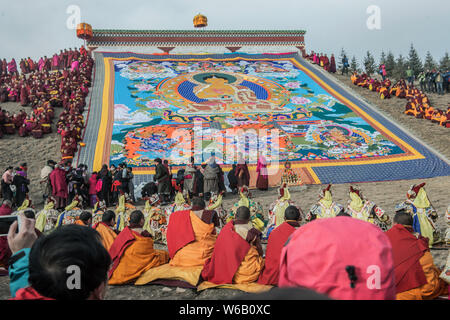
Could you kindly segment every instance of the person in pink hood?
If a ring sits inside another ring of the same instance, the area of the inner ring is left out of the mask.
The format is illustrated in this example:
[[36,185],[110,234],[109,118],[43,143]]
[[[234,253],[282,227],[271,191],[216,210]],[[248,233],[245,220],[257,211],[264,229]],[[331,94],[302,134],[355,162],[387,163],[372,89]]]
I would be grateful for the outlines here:
[[395,300],[396,294],[394,266],[392,248],[388,237],[377,227],[370,223],[349,217],[340,216],[335,218],[315,220],[303,226],[295,231],[285,245],[280,256],[280,266],[279,287],[304,287],[337,300]]

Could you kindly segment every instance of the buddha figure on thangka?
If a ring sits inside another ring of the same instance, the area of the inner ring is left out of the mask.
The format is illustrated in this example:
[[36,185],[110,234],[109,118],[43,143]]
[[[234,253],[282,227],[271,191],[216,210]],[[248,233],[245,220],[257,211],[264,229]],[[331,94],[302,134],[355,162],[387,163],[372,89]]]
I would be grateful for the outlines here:
[[350,186],[350,199],[347,206],[347,213],[351,215],[352,217],[369,222],[380,227],[383,231],[387,231],[392,224],[388,215],[378,206],[375,203],[364,198],[361,191],[357,189]]
[[268,221],[264,214],[263,206],[258,202],[252,199],[251,196],[252,196],[247,186],[243,186],[240,190],[240,200],[232,206],[231,211],[230,211],[227,219],[227,223],[233,219],[235,215],[238,208],[242,206],[245,206],[250,209],[251,219],[254,228],[258,229],[262,233],[266,226]]

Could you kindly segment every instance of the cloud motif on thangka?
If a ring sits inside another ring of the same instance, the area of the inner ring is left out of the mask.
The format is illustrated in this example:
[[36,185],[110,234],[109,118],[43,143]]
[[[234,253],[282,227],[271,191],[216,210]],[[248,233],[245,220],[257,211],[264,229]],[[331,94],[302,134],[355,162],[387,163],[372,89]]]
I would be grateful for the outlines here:
[[129,120],[130,116],[129,113],[130,109],[125,105],[123,104],[115,104],[114,107],[114,120],[117,121],[125,121]]
[[171,77],[175,77],[176,75],[175,71],[163,65],[164,64],[148,61],[135,61],[128,64],[119,71],[121,76],[131,80],[142,79],[151,79]]

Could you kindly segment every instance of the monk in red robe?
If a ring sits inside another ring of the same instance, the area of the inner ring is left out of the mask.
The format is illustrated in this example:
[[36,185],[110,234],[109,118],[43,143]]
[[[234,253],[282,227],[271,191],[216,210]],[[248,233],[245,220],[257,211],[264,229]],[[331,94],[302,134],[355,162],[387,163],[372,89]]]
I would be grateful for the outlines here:
[[169,256],[168,252],[161,250],[155,250],[153,246],[153,240],[151,234],[143,228],[145,222],[143,213],[138,210],[131,212],[129,226],[125,227],[117,237],[111,247],[109,251],[112,261],[112,265],[109,274],[109,284],[123,284],[128,283],[136,279],[142,274],[151,268],[159,266],[168,262]]
[[332,73],[336,73],[336,64],[334,54],[332,54],[330,60],[329,72]]
[[296,206],[288,206],[285,211],[285,221],[270,233],[266,250],[265,265],[263,270],[258,280],[258,283],[266,285],[272,285],[277,286],[278,284],[279,273],[280,257],[282,249],[291,234],[300,227],[299,219],[301,219],[300,212]]
[[402,210],[397,212],[394,218],[394,226],[385,233],[391,242],[393,255],[396,286],[397,300],[432,300],[446,293],[449,288],[446,284],[439,276],[441,272],[434,264],[432,256],[429,250],[428,239],[414,232],[413,227],[413,218],[408,212]]
[[66,178],[66,172],[59,166],[61,165],[56,165],[54,170],[50,174],[49,178],[52,186],[52,194],[56,201],[56,209],[61,209],[65,208],[68,196],[68,188]]
[[244,284],[256,282],[264,265],[263,252],[260,241],[261,232],[254,228],[250,220],[250,211],[247,207],[243,206],[237,209],[235,220],[230,221],[221,231],[217,239],[211,259],[207,260],[202,271],[201,275],[204,280],[217,284]]
[[215,228],[220,226],[218,215],[215,211],[205,210],[205,202],[200,198],[196,197],[192,199],[192,206],[191,210],[178,211],[171,214],[167,230],[167,243],[170,259],[171,257],[170,266],[185,267],[203,266],[206,260],[210,258],[213,252],[217,237]]
[[239,188],[243,186],[249,186],[250,180],[250,175],[247,164],[246,164],[245,160],[241,157],[238,161],[238,163],[235,170],[235,174],[238,182],[237,186]]

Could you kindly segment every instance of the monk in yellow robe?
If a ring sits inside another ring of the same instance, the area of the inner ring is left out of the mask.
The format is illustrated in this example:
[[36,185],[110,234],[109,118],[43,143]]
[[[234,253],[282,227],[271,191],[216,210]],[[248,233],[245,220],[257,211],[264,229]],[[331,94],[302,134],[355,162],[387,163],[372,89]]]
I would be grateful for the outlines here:
[[394,226],[385,233],[391,242],[393,255],[396,286],[396,300],[432,300],[446,293],[448,289],[447,285],[443,280],[439,278],[441,271],[434,265],[433,258],[428,247],[428,239],[413,231],[413,218],[404,208],[396,213],[394,220]]
[[139,210],[135,210],[130,215],[129,225],[122,230],[113,243],[109,251],[112,261],[112,266],[109,272],[109,284],[126,284],[138,278],[141,274],[154,267],[159,266],[168,262],[169,256],[167,251],[159,250],[155,250],[153,246],[153,240],[150,233],[143,229],[145,220],[143,213]]
[[260,240],[261,232],[253,227],[250,218],[250,211],[248,207],[243,206],[237,209],[235,219],[229,222],[221,231],[217,239],[212,256],[205,264],[201,275],[204,280],[216,284],[247,284],[256,282],[264,266],[263,252]]
[[220,224],[218,216],[216,212],[211,210],[205,210],[205,203],[203,199],[195,197],[192,201],[192,209],[174,212],[171,216],[167,232],[167,242],[169,254],[171,259],[169,265],[177,267],[188,267],[203,266],[206,260],[210,258],[213,252],[217,236],[216,229]]
[[102,243],[106,249],[107,250],[109,251],[117,236],[117,234],[113,228],[115,225],[115,213],[111,210],[107,210],[106,212],[102,214],[102,221],[95,224],[93,227],[100,235],[102,239]]

